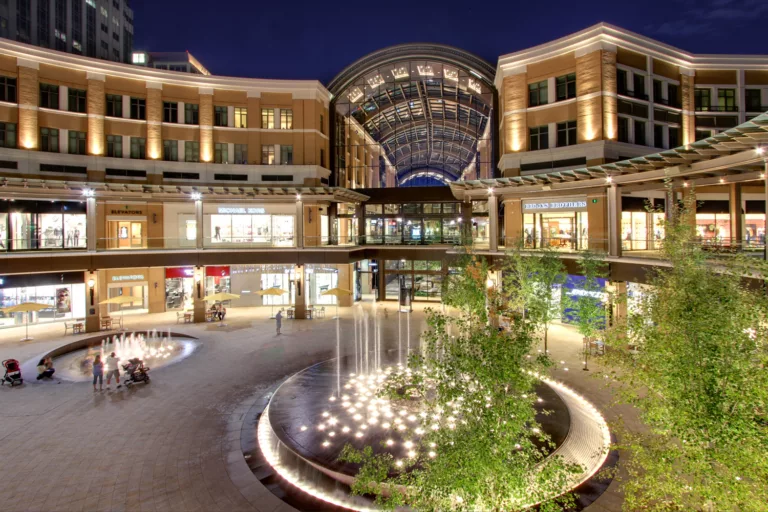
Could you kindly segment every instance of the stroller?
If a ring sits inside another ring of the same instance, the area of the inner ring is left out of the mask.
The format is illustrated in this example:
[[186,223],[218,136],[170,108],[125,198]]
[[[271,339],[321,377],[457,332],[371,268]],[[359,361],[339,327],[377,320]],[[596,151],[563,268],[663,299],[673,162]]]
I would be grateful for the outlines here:
[[23,384],[23,379],[21,375],[21,371],[19,361],[14,359],[3,360],[2,364],[6,371],[2,380],[1,385],[4,385],[5,383],[9,383],[11,387]]
[[142,359],[136,358],[130,359],[128,364],[122,365],[126,376],[124,383],[127,387],[133,384],[133,383],[144,382],[148,384],[150,380],[148,373],[151,368],[144,366]]

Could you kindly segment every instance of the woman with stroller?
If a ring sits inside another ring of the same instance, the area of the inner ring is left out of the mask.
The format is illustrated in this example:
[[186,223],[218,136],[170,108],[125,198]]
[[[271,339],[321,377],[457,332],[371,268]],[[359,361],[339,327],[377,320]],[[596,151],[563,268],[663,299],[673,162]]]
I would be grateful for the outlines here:
[[39,361],[37,368],[38,372],[37,380],[40,380],[46,378],[52,379],[55,372],[51,358],[44,358]]
[[96,354],[92,365],[93,381],[93,389],[95,393],[97,391],[96,386],[97,378],[99,382],[99,391],[103,391],[103,376],[104,364],[101,359],[101,354]]

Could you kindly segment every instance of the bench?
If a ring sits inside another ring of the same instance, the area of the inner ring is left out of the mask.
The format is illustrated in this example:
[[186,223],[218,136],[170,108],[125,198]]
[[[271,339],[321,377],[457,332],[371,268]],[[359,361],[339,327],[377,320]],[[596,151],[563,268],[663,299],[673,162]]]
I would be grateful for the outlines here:
[[84,332],[84,323],[80,320],[76,320],[68,322],[64,322],[65,330],[65,336],[70,329],[73,334],[78,334]]

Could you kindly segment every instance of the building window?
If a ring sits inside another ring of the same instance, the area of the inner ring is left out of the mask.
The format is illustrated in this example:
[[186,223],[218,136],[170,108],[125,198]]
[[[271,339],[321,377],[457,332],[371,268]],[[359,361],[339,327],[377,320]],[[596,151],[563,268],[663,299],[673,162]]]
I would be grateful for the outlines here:
[[77,131],[70,130],[68,133],[69,145],[68,149],[68,153],[71,154],[86,155],[86,133]]
[[247,155],[248,151],[248,147],[247,144],[234,144],[234,164],[248,164],[248,159]]
[[275,164],[275,150],[274,145],[262,145],[262,159],[261,161],[262,165],[271,165]]
[[224,106],[214,106],[214,126],[224,127],[228,126],[228,107]]
[[747,112],[763,112],[761,95],[762,97],[762,91],[759,89],[745,89],[745,99],[746,103],[745,107]]
[[262,129],[274,129],[274,109],[268,109],[264,108],[261,110],[262,124]]
[[576,120],[559,123],[557,123],[557,147],[563,147],[577,144],[577,129]]
[[174,102],[163,102],[163,122],[170,123],[178,123],[178,103]]
[[107,156],[115,158],[122,158],[123,154],[122,147],[122,136],[118,135],[107,135]]
[[57,85],[46,84],[40,83],[40,108],[59,109],[59,86]]
[[668,148],[676,148],[680,146],[679,137],[679,127],[668,127]]
[[645,76],[640,74],[634,73],[633,76],[633,82],[634,90],[633,97],[641,99],[648,99],[646,92],[645,83]]
[[325,167],[325,152],[324,148],[321,148],[320,151],[320,165],[321,167]]
[[17,148],[17,125],[12,123],[0,123],[0,147],[11,148]]
[[529,107],[544,105],[548,103],[548,89],[547,80],[546,80],[530,84],[528,85],[529,91]]
[[76,112],[83,113],[87,112],[87,92],[84,90],[74,89],[70,88],[68,91],[68,110],[72,112]]
[[549,136],[548,129],[547,125],[537,127],[533,127],[529,129],[530,137],[530,150],[532,151],[544,149],[548,149],[549,145],[548,136]]
[[657,103],[663,103],[663,88],[661,80],[654,79],[652,84],[653,90],[653,101]]
[[556,85],[557,101],[562,101],[567,99],[576,98],[576,73],[572,73],[567,75],[561,76],[556,78]]
[[634,120],[634,143],[638,145],[646,145],[646,123],[638,120]]
[[195,141],[185,141],[185,162],[200,162],[199,142]]
[[199,104],[193,104],[185,103],[185,124],[190,124],[195,125],[199,124]]
[[293,113],[291,109],[280,109],[280,128],[289,130],[293,128],[292,124],[293,122]]
[[41,128],[40,133],[40,150],[48,152],[59,152],[59,133],[58,129],[46,128]]
[[706,139],[712,137],[714,133],[714,130],[700,129],[696,129],[695,132],[695,140],[697,141]]
[[122,96],[118,95],[106,94],[106,116],[113,117],[122,117]]
[[6,77],[0,77],[0,101],[16,103],[17,99],[17,82],[16,78]]
[[178,141],[174,140],[163,140],[163,161],[178,161]]
[[293,145],[281,145],[281,154],[280,163],[283,165],[293,165]]
[[630,143],[629,136],[629,119],[625,117],[618,117],[618,129],[617,131],[618,141],[624,143]]
[[130,115],[131,119],[146,120],[146,100],[144,99],[131,97],[130,102]]
[[695,106],[695,111],[709,111],[711,108],[711,90],[707,88],[698,88],[694,90]]
[[228,143],[216,143],[214,149],[214,163],[225,164],[229,163],[228,154]]
[[321,134],[325,134],[324,125],[324,115],[322,114],[320,114],[320,128],[319,130]]
[[137,137],[131,137],[131,159],[146,159],[146,139]]
[[234,126],[237,128],[247,128],[247,108],[243,107],[235,107],[234,112]]
[[622,69],[617,69],[617,93],[623,95],[627,95],[627,90],[628,74],[626,70]]
[[675,84],[668,83],[667,86],[668,92],[668,96],[666,104],[672,107],[680,108],[679,90],[679,86]]
[[737,110],[736,103],[736,93],[735,89],[718,89],[718,106],[720,111],[724,111],[731,112]]

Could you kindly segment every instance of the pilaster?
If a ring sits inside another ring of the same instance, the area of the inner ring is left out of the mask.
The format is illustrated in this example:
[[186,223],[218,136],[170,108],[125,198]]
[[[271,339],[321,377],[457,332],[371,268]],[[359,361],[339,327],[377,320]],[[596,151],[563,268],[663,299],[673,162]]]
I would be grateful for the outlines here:
[[200,136],[200,158],[202,162],[211,162],[213,158],[213,123],[214,119],[213,102],[213,89],[207,88],[199,88],[200,97],[199,110]]
[[21,148],[36,150],[39,148],[39,134],[38,115],[39,93],[39,73],[37,63],[25,61],[18,58],[18,93],[19,139],[18,143]]
[[89,74],[87,89],[87,100],[88,132],[87,139],[88,143],[87,154],[99,156],[105,154],[105,146],[106,140],[104,127],[105,105],[105,79],[103,75],[97,77],[93,77]]

